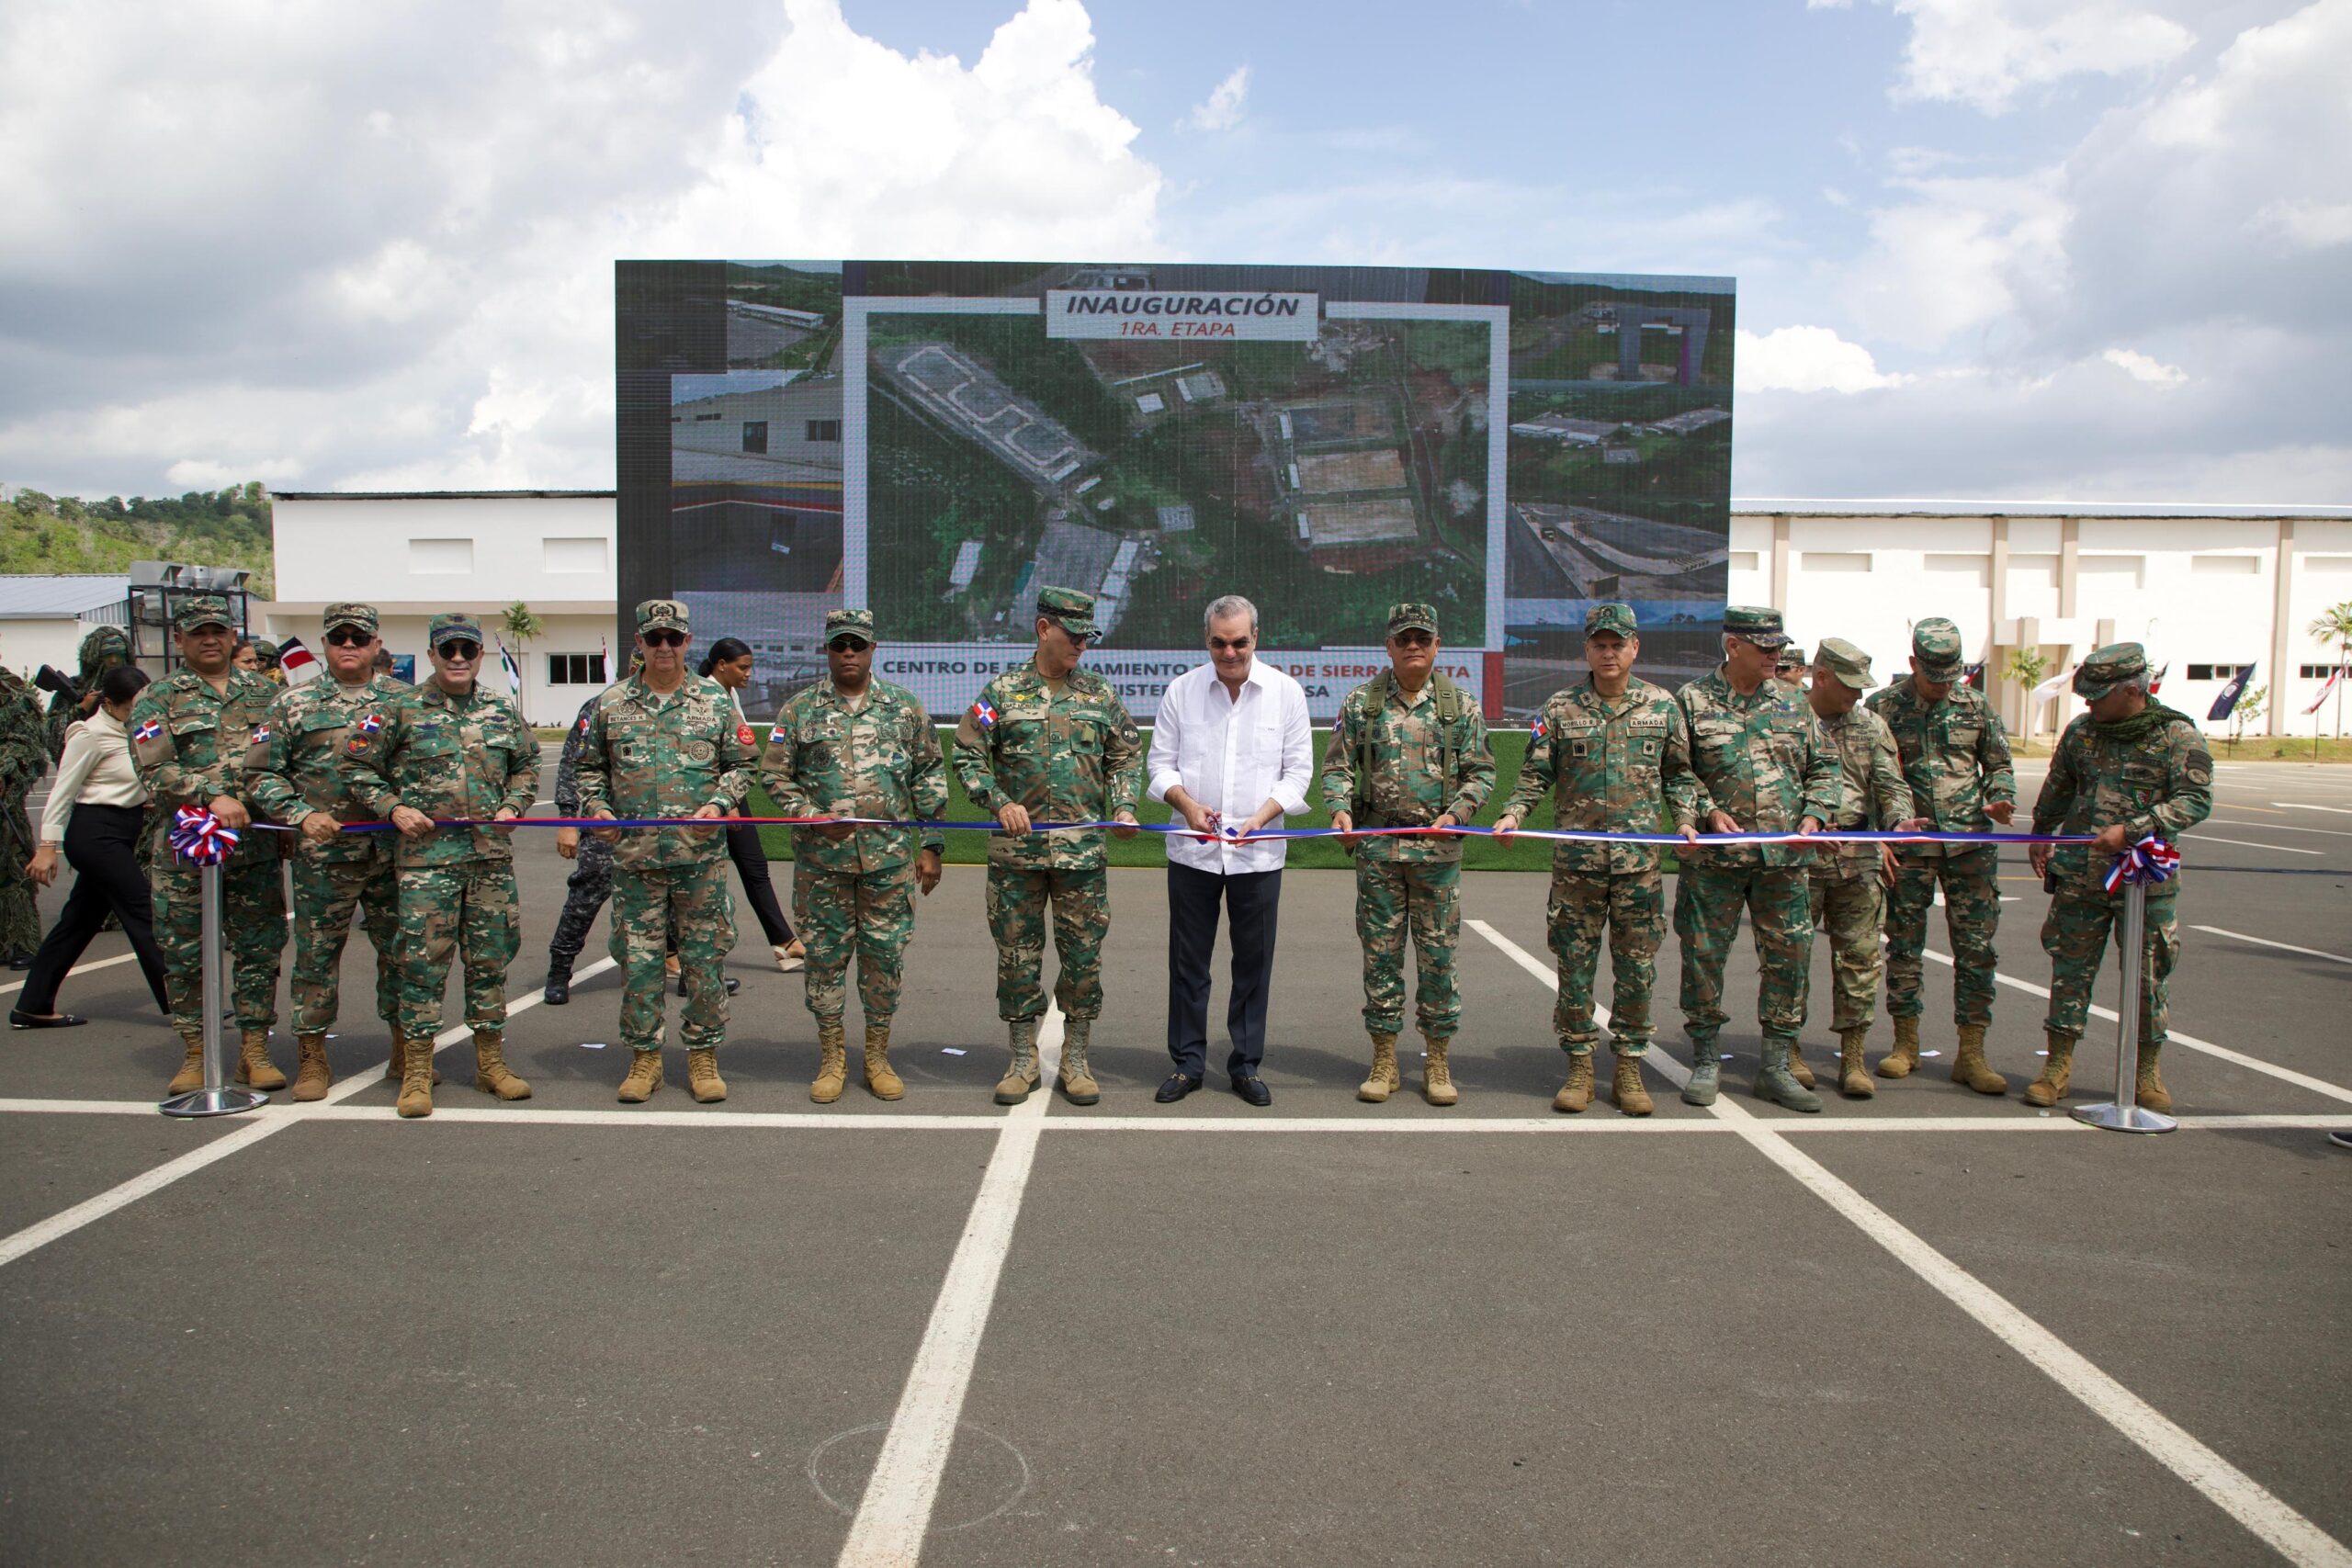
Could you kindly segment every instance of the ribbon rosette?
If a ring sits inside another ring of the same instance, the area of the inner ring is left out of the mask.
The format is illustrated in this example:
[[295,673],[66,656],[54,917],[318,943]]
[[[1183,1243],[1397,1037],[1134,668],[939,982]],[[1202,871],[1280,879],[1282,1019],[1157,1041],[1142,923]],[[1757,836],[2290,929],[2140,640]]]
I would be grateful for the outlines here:
[[2110,894],[2125,884],[2159,884],[2173,877],[2181,860],[2177,849],[2152,832],[2129,847],[2111,863],[2105,879],[2105,890]]
[[208,808],[185,805],[177,809],[169,837],[170,847],[184,860],[199,866],[221,864],[237,847],[239,832],[220,822]]

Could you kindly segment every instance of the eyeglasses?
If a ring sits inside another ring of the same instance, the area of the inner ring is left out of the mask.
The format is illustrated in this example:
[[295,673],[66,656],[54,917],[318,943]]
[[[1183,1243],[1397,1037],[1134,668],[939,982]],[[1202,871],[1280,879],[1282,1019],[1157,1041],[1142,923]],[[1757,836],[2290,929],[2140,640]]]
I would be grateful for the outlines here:
[[688,639],[688,634],[680,631],[659,629],[639,633],[640,639],[650,648],[673,648],[683,646]]
[[348,627],[339,627],[326,633],[324,639],[327,644],[337,647],[363,647],[374,639],[373,634]]
[[436,645],[436,651],[446,660],[452,661],[472,661],[481,652],[481,645],[475,642],[461,640],[451,640]]
[[1254,638],[1247,637],[1230,639],[1213,637],[1208,639],[1208,648],[1214,651],[1246,651],[1252,647]]
[[1408,647],[1430,647],[1434,641],[1433,636],[1428,632],[1416,629],[1409,629],[1394,634],[1391,640],[1400,646]]
[[863,639],[846,636],[833,638],[827,646],[831,650],[849,652],[862,651],[873,645]]
[[1083,634],[1076,631],[1065,623],[1057,618],[1048,617],[1051,624],[1059,629],[1081,650],[1091,641],[1100,640],[1100,634]]

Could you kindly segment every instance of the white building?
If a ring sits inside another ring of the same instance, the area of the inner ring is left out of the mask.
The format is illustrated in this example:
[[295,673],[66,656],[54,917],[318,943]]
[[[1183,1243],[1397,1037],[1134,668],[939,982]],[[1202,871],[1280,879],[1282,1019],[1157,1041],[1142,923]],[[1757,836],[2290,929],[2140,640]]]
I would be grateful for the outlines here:
[[130,579],[126,575],[73,574],[0,576],[0,664],[29,680],[44,662],[72,677],[77,673],[80,640],[100,621],[120,621]]
[[615,494],[610,490],[487,492],[281,492],[273,496],[277,602],[255,605],[254,621],[273,639],[294,634],[322,652],[320,615],[327,604],[356,599],[378,606],[386,645],[395,654],[413,655],[420,676],[426,671],[425,631],[433,615],[459,610],[478,616],[491,640],[485,678],[503,685],[496,660],[499,619],[509,605],[521,601],[546,624],[544,633],[526,649],[514,649],[524,669],[523,706],[531,723],[556,728],[571,723],[581,704],[607,683],[602,657],[616,630]]

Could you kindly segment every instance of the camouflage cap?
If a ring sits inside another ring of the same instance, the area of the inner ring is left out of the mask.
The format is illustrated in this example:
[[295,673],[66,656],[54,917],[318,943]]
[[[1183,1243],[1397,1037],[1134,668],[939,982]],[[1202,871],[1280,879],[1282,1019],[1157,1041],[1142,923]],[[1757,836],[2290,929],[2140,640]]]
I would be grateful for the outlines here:
[[173,624],[176,631],[187,632],[204,626],[212,625],[233,629],[236,624],[230,612],[225,599],[213,595],[198,595],[180,599],[173,610]]
[[437,649],[448,641],[468,640],[481,647],[484,640],[480,625],[473,616],[460,613],[445,613],[432,617],[428,626],[428,646]]
[[1962,634],[1954,622],[1941,617],[1931,617],[1916,624],[1912,639],[1912,652],[1923,675],[1936,682],[1957,680],[1964,667]]
[[322,618],[322,630],[331,631],[339,626],[348,626],[364,631],[371,637],[379,634],[379,614],[373,605],[349,602],[327,604]]
[[1102,635],[1093,618],[1095,600],[1093,595],[1073,589],[1049,586],[1039,589],[1035,604],[1036,614],[1055,620],[1073,636],[1091,639]]
[[275,641],[265,638],[255,638],[252,645],[258,660],[265,668],[274,667],[279,660],[279,646]]
[[2086,701],[2098,701],[2120,685],[2140,679],[2147,673],[2145,651],[2140,643],[2129,642],[2104,646],[2096,649],[2078,666],[2072,678],[2072,691]]
[[1433,605],[1419,602],[1408,602],[1391,605],[1386,621],[1386,636],[1392,637],[1405,630],[1417,629],[1426,631],[1433,637],[1439,635],[1436,612]]
[[1865,691],[1878,684],[1872,676],[1871,656],[1856,645],[1843,638],[1831,637],[1822,640],[1812,663],[1815,669],[1827,673],[1855,691]]
[[1637,621],[1635,612],[1630,604],[1620,602],[1608,602],[1594,604],[1588,609],[1584,621],[1584,631],[1587,637],[1601,633],[1613,633],[1628,638],[1637,636]]
[[1792,640],[1781,645],[1776,661],[1776,670],[1783,673],[1805,668],[1808,663],[1803,646]]
[[824,624],[824,639],[829,645],[838,637],[845,635],[856,637],[870,645],[876,641],[874,615],[870,609],[844,607],[831,610],[826,614]]
[[689,634],[689,614],[686,604],[673,599],[651,599],[639,603],[635,611],[636,632],[640,636],[650,631],[665,630]]
[[1777,649],[1786,640],[1781,612],[1769,607],[1739,605],[1727,605],[1723,621],[1724,631],[1762,648]]
[[93,670],[109,661],[127,661],[130,652],[130,641],[125,627],[107,625],[96,627],[84,637],[78,649],[78,657],[84,670]]

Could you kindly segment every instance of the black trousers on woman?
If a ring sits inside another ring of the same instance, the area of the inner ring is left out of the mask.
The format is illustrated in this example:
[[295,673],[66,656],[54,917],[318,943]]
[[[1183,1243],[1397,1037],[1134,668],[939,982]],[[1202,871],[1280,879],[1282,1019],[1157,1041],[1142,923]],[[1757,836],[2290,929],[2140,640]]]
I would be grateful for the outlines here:
[[744,886],[748,900],[772,948],[788,945],[795,940],[792,928],[779,906],[770,877],[769,863],[756,826],[740,824],[727,830],[728,850]]
[[64,906],[35,957],[17,1004],[24,1013],[54,1014],[61,984],[112,913],[129,939],[159,1007],[169,1013],[163,959],[153,936],[150,881],[137,861],[137,843],[147,818],[144,807],[80,805],[75,807],[67,826],[62,852],[77,875]]

